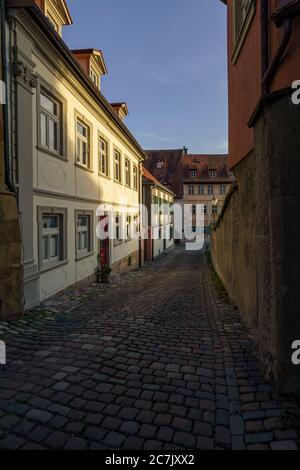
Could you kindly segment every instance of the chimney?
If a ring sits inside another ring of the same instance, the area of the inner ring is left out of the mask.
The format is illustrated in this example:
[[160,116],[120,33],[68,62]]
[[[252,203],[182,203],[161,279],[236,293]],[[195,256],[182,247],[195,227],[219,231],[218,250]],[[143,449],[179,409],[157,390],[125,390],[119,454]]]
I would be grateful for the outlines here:
[[125,119],[128,115],[129,114],[128,109],[126,102],[122,102],[118,103],[111,103],[111,105],[116,115],[124,122]]
[[188,153],[188,148],[184,146],[183,149],[184,156],[185,155],[189,154]]

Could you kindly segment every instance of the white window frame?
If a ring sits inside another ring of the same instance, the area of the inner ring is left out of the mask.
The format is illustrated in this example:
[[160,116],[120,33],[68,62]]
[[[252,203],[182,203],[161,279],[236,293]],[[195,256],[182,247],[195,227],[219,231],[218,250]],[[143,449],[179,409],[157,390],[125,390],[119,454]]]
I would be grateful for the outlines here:
[[114,246],[118,246],[118,245],[122,244],[123,240],[122,235],[122,214],[120,213],[116,213],[114,217]]
[[[90,139],[91,131],[90,126],[77,116],[76,121],[76,163],[81,166],[85,168],[90,169]],[[84,128],[86,129],[86,136],[83,135],[78,129],[78,124],[79,124]],[[86,145],[86,163],[84,163],[83,150],[83,146]]]
[[[76,240],[76,260],[79,260],[93,254],[93,212],[84,210],[75,210],[75,226],[76,234],[75,232]],[[80,248],[79,244],[78,235],[84,233],[86,233],[87,246],[84,248]],[[80,218],[87,218],[87,224],[83,226],[79,226],[78,223]]]
[[204,195],[205,193],[205,185],[201,184],[198,186],[198,194],[200,195]]
[[[61,155],[62,153],[61,137],[62,123],[62,103],[54,96],[50,93],[43,87],[41,87],[39,95],[39,114],[40,112],[39,120],[40,118],[39,127],[39,136],[40,146],[44,149],[56,155]],[[54,123],[56,127],[56,138],[57,148],[52,148],[50,145],[50,122]],[[54,114],[42,106],[42,98],[43,96],[47,99],[53,103],[56,108],[56,113]],[[44,117],[46,125],[45,133],[45,138],[46,142],[43,144],[42,133],[42,116]]]
[[129,159],[130,158],[125,157],[125,187],[126,185],[129,189],[131,186],[131,163]]
[[194,185],[189,185],[188,188],[188,195],[194,195],[195,191],[194,190]]
[[100,87],[100,80],[99,76],[95,71],[93,67],[91,67],[90,70],[90,77],[95,86],[99,89]]
[[59,25],[54,18],[52,14],[51,14],[48,10],[46,15],[48,20],[55,31],[59,34],[60,34],[60,27]]
[[226,185],[224,184],[222,185],[220,185],[220,195],[226,195]]
[[208,195],[214,195],[214,186],[212,185],[208,185]]
[[128,242],[132,240],[132,214],[127,214],[126,217],[126,241]]
[[[99,160],[99,174],[103,175],[104,176],[109,177],[109,144],[107,140],[101,136],[99,136],[98,144]],[[102,144],[104,144],[104,150],[102,145]],[[104,172],[103,170],[104,167]]]
[[122,173],[121,169],[122,161],[122,155],[120,151],[118,149],[114,148],[114,156],[113,160],[114,164],[114,181],[120,183],[122,183]]
[[138,167],[135,165],[133,165],[133,170],[132,168],[133,176],[133,188],[136,192],[138,189]]
[[[67,209],[47,207],[37,207],[38,221],[38,233],[39,255],[39,265],[40,271],[45,271],[59,266],[67,261]],[[45,217],[57,217],[58,223],[56,228],[44,227],[44,221]],[[58,237],[58,253],[56,257],[51,257],[51,237]],[[46,260],[43,255],[44,246],[43,242],[45,237],[48,237],[48,244],[49,256]]]

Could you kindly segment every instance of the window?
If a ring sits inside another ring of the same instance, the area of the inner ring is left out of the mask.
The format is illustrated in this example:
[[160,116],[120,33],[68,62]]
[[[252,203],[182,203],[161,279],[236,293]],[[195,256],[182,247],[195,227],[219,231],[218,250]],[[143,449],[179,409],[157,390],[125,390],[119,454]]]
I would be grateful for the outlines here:
[[207,207],[208,206],[204,205],[202,207],[202,214],[206,215],[207,213]]
[[47,18],[51,25],[55,30],[58,34],[59,32],[59,26],[52,16],[52,15],[48,13],[47,16]]
[[99,138],[99,173],[108,177],[109,175],[109,158],[108,145],[107,141],[102,138]]
[[66,242],[67,238],[66,227],[67,209],[43,208],[39,206],[38,211],[39,248],[39,265],[41,270],[46,270],[56,266],[66,260]]
[[139,215],[135,215],[133,218],[133,232],[135,236],[139,234],[140,229],[139,222]]
[[195,215],[196,215],[196,205],[193,205],[192,208],[192,214]]
[[194,195],[194,186],[192,185],[191,184],[188,188],[188,194],[190,195]]
[[42,88],[40,95],[40,143],[42,147],[52,152],[57,154],[61,154],[62,152],[60,137],[62,120],[61,117],[62,106],[61,103],[49,94]]
[[133,168],[133,189],[136,190],[138,189],[138,171],[137,166],[134,165]]
[[132,232],[131,234],[132,228],[132,217],[129,215],[127,215],[126,218],[126,240],[129,241],[132,239]]
[[115,150],[114,151],[114,178],[117,182],[121,183],[122,178],[121,177],[121,154],[119,151]]
[[226,185],[220,185],[220,195],[225,195],[226,193]]
[[236,62],[250,25],[255,13],[256,5],[256,0],[234,0],[233,11],[234,19],[233,17],[234,28],[234,51],[232,59],[234,63]]
[[199,195],[204,195],[205,191],[205,189],[204,185],[199,185],[198,190]]
[[49,215],[45,214],[43,217],[43,229],[42,236],[43,234],[42,245],[42,259],[43,263],[56,263],[59,261],[60,251],[60,223],[58,215]]
[[197,174],[197,170],[190,170],[190,176],[191,178],[195,178]]
[[208,195],[213,195],[214,193],[214,189],[213,185],[208,185]]
[[218,213],[218,206],[214,205],[212,207],[212,213],[213,215],[217,215]]
[[90,73],[90,77],[93,82],[98,89],[100,86],[99,77],[97,73],[91,68]]
[[125,185],[128,187],[132,186],[131,185],[131,164],[130,162],[126,157],[125,162]]
[[82,212],[76,211],[76,244],[77,260],[91,253],[93,249],[92,228],[92,213],[87,213],[86,211]]
[[217,170],[211,169],[213,170],[209,170],[209,173],[211,178],[215,178],[217,175]]
[[84,124],[81,120],[77,119],[76,128],[76,159],[77,163],[89,169],[90,164],[90,160],[89,156],[90,150],[90,130],[88,126]]
[[158,161],[157,164],[157,169],[162,169],[163,167],[163,162],[162,161]]
[[114,231],[115,237],[114,242],[115,246],[121,243],[122,243],[122,238],[121,231],[122,233],[121,226],[121,216],[120,214],[116,214],[115,217],[115,222],[114,227],[115,233]]
[[235,29],[234,34],[235,32],[235,40],[236,42],[240,34],[248,13],[252,0],[235,0],[234,5],[234,14],[235,20],[234,25]]

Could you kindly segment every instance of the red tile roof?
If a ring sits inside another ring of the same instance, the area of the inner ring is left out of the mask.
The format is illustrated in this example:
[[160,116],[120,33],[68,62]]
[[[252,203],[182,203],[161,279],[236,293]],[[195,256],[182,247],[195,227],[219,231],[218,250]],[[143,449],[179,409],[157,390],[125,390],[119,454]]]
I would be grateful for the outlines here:
[[168,187],[177,197],[181,197],[183,193],[182,166],[183,149],[176,149],[172,150],[150,150],[144,151],[147,157],[144,163],[144,165],[157,180],[162,184]]
[[167,187],[158,181],[144,166],[142,170],[143,174],[143,177],[144,181],[146,180],[154,184],[164,190],[175,196],[175,195],[171,190],[169,187]]
[[[160,183],[171,188],[178,198],[183,197],[183,186],[185,182],[195,182],[199,181],[212,182],[225,182],[229,183],[235,180],[229,173],[227,165],[227,155],[221,154],[215,154],[211,155],[205,154],[188,154],[182,149],[176,150],[149,150],[145,151],[147,158],[144,163],[145,166]],[[216,170],[216,177],[210,177],[209,170]],[[190,170],[196,170],[196,177],[191,177]]]
[[[183,166],[183,178],[184,182],[201,181],[211,180],[213,182],[231,182],[235,180],[230,174],[227,165],[227,155],[213,155],[189,154],[183,156],[182,162]],[[216,176],[211,178],[210,170],[216,170]],[[191,176],[191,170],[197,171],[195,176]]]

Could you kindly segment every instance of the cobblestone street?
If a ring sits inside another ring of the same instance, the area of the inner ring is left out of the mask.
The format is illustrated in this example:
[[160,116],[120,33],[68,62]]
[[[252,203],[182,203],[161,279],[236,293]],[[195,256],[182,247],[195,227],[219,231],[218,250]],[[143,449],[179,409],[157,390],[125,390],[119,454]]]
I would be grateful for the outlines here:
[[254,343],[239,318],[239,314],[223,292],[218,289],[204,255],[177,251],[156,263],[123,277],[121,282],[106,287],[90,286],[70,312],[57,301],[54,312],[50,305],[9,325],[3,324],[0,337],[7,345],[7,366],[0,366],[0,449],[111,449],[118,448],[134,450],[213,449],[297,449],[297,433],[289,427],[290,419],[297,411],[296,404],[273,393],[269,385],[264,383],[257,367]]

